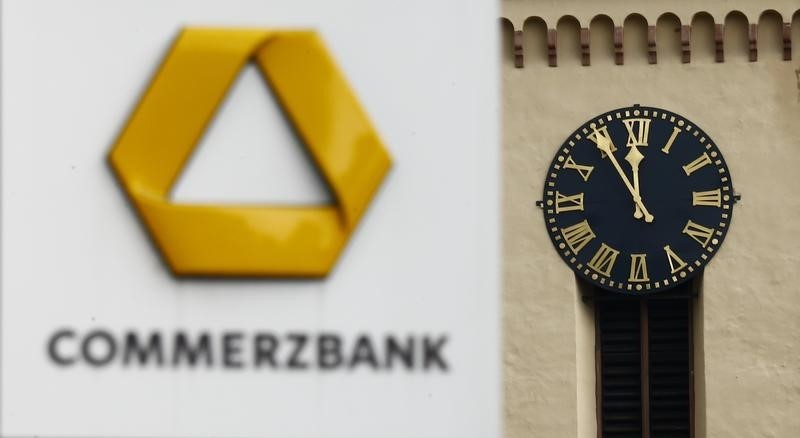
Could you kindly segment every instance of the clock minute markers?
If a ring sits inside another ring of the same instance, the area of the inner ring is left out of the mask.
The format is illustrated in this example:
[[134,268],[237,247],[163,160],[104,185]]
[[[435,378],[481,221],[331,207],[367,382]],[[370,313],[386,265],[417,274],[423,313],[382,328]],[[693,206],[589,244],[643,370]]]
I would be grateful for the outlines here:
[[644,204],[638,191],[634,189],[612,152],[611,147],[611,140],[601,134],[595,128],[594,133],[597,139],[596,145],[598,149],[606,154],[617,171],[623,182],[633,198],[634,202],[639,208],[643,214],[646,222],[650,223],[654,220],[654,216],[650,214]]

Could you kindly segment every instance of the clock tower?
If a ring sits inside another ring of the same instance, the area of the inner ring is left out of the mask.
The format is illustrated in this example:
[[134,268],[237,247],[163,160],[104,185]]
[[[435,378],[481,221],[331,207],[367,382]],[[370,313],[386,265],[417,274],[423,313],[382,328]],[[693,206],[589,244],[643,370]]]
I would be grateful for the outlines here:
[[800,0],[667,2],[501,0],[501,16],[504,224],[504,274],[505,428],[507,438],[539,437],[612,438],[800,436],[800,368],[800,256],[800,196],[797,192],[800,164],[800,63]]

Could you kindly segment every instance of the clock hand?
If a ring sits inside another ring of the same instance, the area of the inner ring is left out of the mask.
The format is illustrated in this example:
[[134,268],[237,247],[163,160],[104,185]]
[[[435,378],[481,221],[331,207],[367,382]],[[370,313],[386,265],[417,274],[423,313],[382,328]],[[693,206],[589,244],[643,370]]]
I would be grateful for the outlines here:
[[648,212],[642,201],[641,197],[631,184],[616,159],[611,150],[611,140],[602,135],[595,129],[595,135],[597,139],[597,147],[606,154],[617,171],[626,187],[632,196],[635,204],[639,207],[644,215],[645,221],[649,223],[653,221],[654,216]]
[[[635,145],[632,145],[629,152],[624,159],[631,165],[633,177],[633,187],[636,193],[641,196],[639,186],[639,177],[638,173],[640,164],[644,157]],[[634,217],[638,219],[642,218],[643,214],[638,204],[636,204],[635,207]]]

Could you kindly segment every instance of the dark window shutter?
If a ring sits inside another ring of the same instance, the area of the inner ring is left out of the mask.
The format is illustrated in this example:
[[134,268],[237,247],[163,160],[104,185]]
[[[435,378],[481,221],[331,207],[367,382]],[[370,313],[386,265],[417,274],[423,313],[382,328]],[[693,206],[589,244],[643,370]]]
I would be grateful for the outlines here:
[[690,399],[691,349],[690,300],[653,300],[648,303],[650,394],[650,404],[651,438],[690,438]]
[[685,284],[670,292],[640,299],[626,297],[596,289],[588,299],[595,301],[596,319],[596,349],[598,438],[693,438],[693,409],[692,306],[693,294],[691,284]]
[[602,436],[606,438],[642,438],[642,415],[640,333],[640,306],[638,300],[614,300],[598,302],[597,313],[597,326],[599,335],[601,386],[600,396]]

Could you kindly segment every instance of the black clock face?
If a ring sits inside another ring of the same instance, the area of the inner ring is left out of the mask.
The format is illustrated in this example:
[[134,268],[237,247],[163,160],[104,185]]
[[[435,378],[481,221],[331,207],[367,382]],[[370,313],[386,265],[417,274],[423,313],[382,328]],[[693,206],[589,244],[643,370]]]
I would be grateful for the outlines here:
[[720,151],[709,136],[686,118],[658,108],[635,106],[611,111],[594,118],[577,129],[559,149],[546,175],[543,202],[545,224],[555,248],[566,263],[582,278],[605,289],[630,294],[646,294],[672,288],[699,273],[719,249],[730,225],[734,195],[730,174]]

